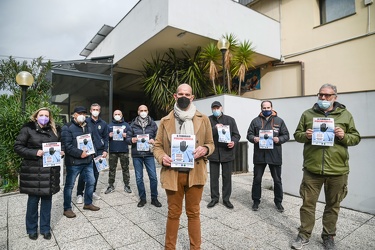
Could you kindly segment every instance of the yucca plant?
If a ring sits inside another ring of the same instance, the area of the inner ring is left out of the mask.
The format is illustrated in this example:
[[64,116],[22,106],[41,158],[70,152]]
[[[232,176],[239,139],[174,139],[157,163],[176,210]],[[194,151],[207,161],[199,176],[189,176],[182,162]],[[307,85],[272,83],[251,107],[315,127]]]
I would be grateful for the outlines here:
[[222,36],[227,39],[229,42],[229,47],[225,54],[225,61],[226,77],[228,89],[228,93],[232,92],[231,91],[232,85],[232,77],[231,70],[233,66],[232,65],[232,59],[238,45],[238,41],[236,36],[234,34],[230,33],[231,34],[226,34]]
[[249,67],[254,67],[253,63],[254,57],[254,51],[252,47],[252,43],[246,40],[245,40],[236,48],[233,59],[233,70],[232,68],[233,75],[238,77],[239,82],[238,91],[238,95],[241,95],[241,85],[245,78],[245,75]]
[[212,85],[215,95],[217,94],[216,86],[215,81],[218,77],[217,62],[220,61],[221,56],[221,52],[220,51],[215,44],[211,42],[204,48],[200,56],[204,63],[204,69],[207,73],[208,70],[209,78],[212,83]]

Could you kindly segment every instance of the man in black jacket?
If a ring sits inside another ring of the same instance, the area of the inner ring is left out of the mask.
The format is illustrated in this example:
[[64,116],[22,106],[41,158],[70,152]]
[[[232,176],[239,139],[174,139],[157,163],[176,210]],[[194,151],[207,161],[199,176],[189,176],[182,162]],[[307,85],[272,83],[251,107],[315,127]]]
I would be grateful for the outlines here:
[[219,185],[220,163],[222,167],[222,180],[223,184],[222,191],[223,204],[230,209],[234,207],[230,201],[230,197],[232,188],[232,184],[231,179],[233,164],[235,157],[235,146],[239,141],[241,136],[240,135],[234,118],[223,114],[222,106],[220,102],[216,101],[212,103],[211,107],[213,115],[209,116],[210,123],[211,123],[213,138],[215,146],[215,151],[207,158],[210,162],[210,179],[211,201],[207,206],[208,208],[212,208],[218,203],[220,194],[219,193]]
[[[138,116],[132,121],[130,130],[127,135],[126,140],[129,145],[131,145],[131,152],[135,174],[137,187],[140,199],[137,205],[139,207],[144,207],[147,202],[146,199],[146,192],[143,177],[143,166],[144,164],[150,181],[151,197],[151,204],[157,207],[161,207],[162,205],[157,198],[158,197],[157,182],[157,176],[154,156],[152,151],[158,128],[156,124],[148,114],[148,109],[146,105],[140,105],[138,109]],[[146,142],[150,146],[145,147]]]
[[[247,139],[254,144],[254,152],[253,157],[254,169],[254,173],[252,189],[252,196],[253,204],[252,209],[256,212],[259,208],[261,193],[261,187],[262,179],[265,169],[268,163],[274,184],[274,202],[278,211],[283,213],[284,209],[282,205],[283,193],[281,176],[282,154],[282,149],[281,145],[289,140],[289,132],[284,122],[272,108],[272,101],[263,101],[261,104],[261,112],[258,117],[253,119],[249,127],[247,134]],[[268,143],[270,135],[272,136],[273,145]]]
[[94,186],[95,180],[93,170],[93,156],[84,150],[79,149],[79,146],[77,142],[77,137],[84,135],[91,134],[91,130],[87,125],[85,121],[87,112],[86,107],[79,106],[74,109],[73,119],[62,127],[62,143],[65,148],[65,156],[66,173],[67,171],[64,192],[64,215],[69,218],[77,217],[76,215],[72,210],[71,200],[72,198],[72,192],[76,178],[79,174],[83,176],[86,183],[85,189],[83,209],[94,211],[98,211],[100,208],[92,204]]

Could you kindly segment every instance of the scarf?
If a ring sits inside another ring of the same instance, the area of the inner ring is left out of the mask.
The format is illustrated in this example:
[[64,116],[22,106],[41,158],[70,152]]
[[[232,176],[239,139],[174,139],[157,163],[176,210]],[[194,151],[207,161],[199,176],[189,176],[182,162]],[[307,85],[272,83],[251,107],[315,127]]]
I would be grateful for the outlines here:
[[180,126],[180,133],[183,134],[189,134],[194,135],[194,127],[193,122],[192,120],[195,114],[196,110],[195,104],[191,103],[188,110],[185,111],[180,109],[177,105],[176,103],[174,106],[174,115],[178,122]]
[[137,122],[143,129],[148,125],[149,121],[149,116],[147,116],[144,118],[143,118],[139,116],[138,115],[136,119],[137,121]]

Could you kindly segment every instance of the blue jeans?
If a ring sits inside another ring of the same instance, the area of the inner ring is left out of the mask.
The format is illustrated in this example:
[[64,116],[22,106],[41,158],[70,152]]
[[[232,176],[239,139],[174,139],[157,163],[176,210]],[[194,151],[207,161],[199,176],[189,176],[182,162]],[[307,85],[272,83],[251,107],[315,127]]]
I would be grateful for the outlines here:
[[95,180],[93,170],[93,163],[91,162],[92,163],[86,165],[72,166],[67,166],[66,168],[66,172],[67,172],[65,185],[64,190],[64,211],[69,210],[71,210],[72,206],[71,203],[72,196],[72,192],[75,182],[76,179],[79,174],[83,176],[85,183],[85,188],[86,192],[84,194],[84,205],[88,205],[92,204],[92,197],[94,188]]
[[42,196],[32,195],[28,195],[27,207],[26,216],[26,226],[27,234],[32,234],[37,233],[38,229],[38,210],[39,200],[41,200],[40,213],[40,233],[45,234],[50,232],[51,209],[52,205],[52,195]]
[[[84,178],[82,175],[80,175],[78,180],[77,191],[77,196],[80,195],[84,196],[83,195],[85,187],[85,183]],[[92,163],[93,167],[94,175],[95,179],[94,188],[93,192],[95,192],[99,176],[99,173],[95,165],[93,164]]]
[[143,178],[143,164],[145,165],[148,176],[150,181],[151,197],[152,199],[157,198],[158,194],[157,187],[157,179],[156,168],[155,164],[154,157],[150,156],[148,157],[141,157],[133,158],[133,163],[135,171],[136,182],[138,190],[139,195],[141,200],[146,200],[146,193]]

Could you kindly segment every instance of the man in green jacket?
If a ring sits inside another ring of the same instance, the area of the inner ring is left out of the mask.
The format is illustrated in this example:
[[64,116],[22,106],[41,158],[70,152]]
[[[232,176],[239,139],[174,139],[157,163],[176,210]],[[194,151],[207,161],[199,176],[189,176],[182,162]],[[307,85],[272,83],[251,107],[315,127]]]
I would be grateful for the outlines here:
[[[344,105],[336,101],[337,97],[337,87],[328,83],[321,86],[318,95],[318,100],[311,109],[306,110],[302,115],[294,135],[297,142],[304,143],[303,179],[300,188],[300,194],[303,200],[303,203],[300,209],[300,224],[298,237],[292,245],[292,249],[302,249],[303,245],[308,244],[315,222],[315,213],[316,205],[322,186],[324,185],[325,198],[326,202],[322,220],[323,230],[321,235],[325,249],[334,249],[334,237],[336,234],[336,225],[341,201],[347,196],[347,188],[349,168],[349,161],[348,146],[356,146],[361,140],[359,132],[356,130],[353,118],[351,114]],[[334,141],[332,146],[329,144],[313,145],[312,138],[315,138],[313,127],[320,125],[313,122],[319,120],[313,118],[326,118],[321,120],[327,120],[333,124]]]

